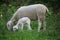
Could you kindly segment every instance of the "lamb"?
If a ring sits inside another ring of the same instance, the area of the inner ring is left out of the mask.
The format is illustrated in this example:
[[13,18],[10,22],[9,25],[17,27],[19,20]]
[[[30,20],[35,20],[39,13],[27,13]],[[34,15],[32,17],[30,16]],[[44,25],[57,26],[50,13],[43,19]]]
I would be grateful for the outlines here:
[[13,26],[13,23],[17,20],[18,20],[23,17],[27,17],[31,19],[32,20],[38,20],[38,33],[40,30],[42,24],[43,26],[43,30],[46,30],[46,20],[45,22],[46,16],[45,18],[46,13],[48,13],[49,12],[47,7],[45,5],[41,4],[33,4],[35,5],[24,6],[20,7],[14,14],[12,18],[8,21],[7,26],[8,30],[11,30]]
[[13,27],[13,31],[15,31],[19,29],[20,27],[23,32],[23,28],[24,24],[28,24],[27,25],[28,30],[32,30],[31,26],[30,25],[30,19],[28,17],[24,17],[20,19],[19,19],[16,25],[14,26]]

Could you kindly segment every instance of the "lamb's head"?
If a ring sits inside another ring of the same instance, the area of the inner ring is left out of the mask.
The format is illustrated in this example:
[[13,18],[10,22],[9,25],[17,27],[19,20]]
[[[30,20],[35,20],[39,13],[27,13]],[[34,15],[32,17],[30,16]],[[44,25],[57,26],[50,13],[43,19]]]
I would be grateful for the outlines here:
[[7,28],[8,30],[12,30],[13,26],[13,22],[12,21],[8,21],[7,24]]
[[18,26],[13,26],[13,31],[16,32],[14,31],[18,30]]

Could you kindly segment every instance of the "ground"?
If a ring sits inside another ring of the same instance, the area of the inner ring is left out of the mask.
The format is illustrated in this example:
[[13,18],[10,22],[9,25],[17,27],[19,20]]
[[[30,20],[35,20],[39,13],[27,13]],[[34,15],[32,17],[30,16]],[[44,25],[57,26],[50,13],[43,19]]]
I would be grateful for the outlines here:
[[[59,36],[60,32],[56,31],[54,27],[49,24],[47,26],[47,30],[45,31],[43,31],[42,28],[40,32],[37,31],[37,24],[38,26],[37,21],[31,21],[31,26],[33,30],[31,31],[27,31],[26,27],[25,27],[23,32],[19,30],[15,32],[11,31],[8,31],[6,27],[6,23],[8,22],[2,21],[5,23],[1,23],[0,26],[3,26],[1,27],[0,28],[0,40],[60,40],[60,34]],[[48,26],[49,25],[51,26]]]

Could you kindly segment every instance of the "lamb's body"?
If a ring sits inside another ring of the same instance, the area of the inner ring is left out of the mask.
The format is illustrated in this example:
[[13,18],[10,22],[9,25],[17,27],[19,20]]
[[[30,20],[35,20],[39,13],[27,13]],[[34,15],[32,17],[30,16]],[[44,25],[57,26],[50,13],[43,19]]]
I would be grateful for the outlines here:
[[[45,15],[48,11],[48,9],[45,5],[41,4],[37,4],[33,5],[25,6],[19,8],[15,13],[13,16],[10,21],[12,21],[12,23],[17,20],[23,17],[27,17],[31,19],[32,20],[37,20],[38,18],[38,25],[39,23],[38,28],[38,32],[40,30],[41,24],[43,21],[43,25],[46,26],[45,21]],[[44,29],[45,29],[45,28],[44,27]]]
[[30,26],[30,19],[28,17],[24,17],[20,19],[19,19],[16,25],[14,26],[13,27],[13,31],[17,30],[17,29],[21,28],[22,31],[23,29],[23,25],[26,24],[27,24],[28,30],[32,30],[32,28]]

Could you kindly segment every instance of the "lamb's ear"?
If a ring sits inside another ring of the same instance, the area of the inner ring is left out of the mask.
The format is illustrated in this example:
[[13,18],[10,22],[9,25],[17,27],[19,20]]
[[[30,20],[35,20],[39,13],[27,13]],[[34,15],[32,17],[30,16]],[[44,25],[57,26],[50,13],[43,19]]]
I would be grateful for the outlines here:
[[8,21],[6,25],[8,30],[10,30],[9,27]]

